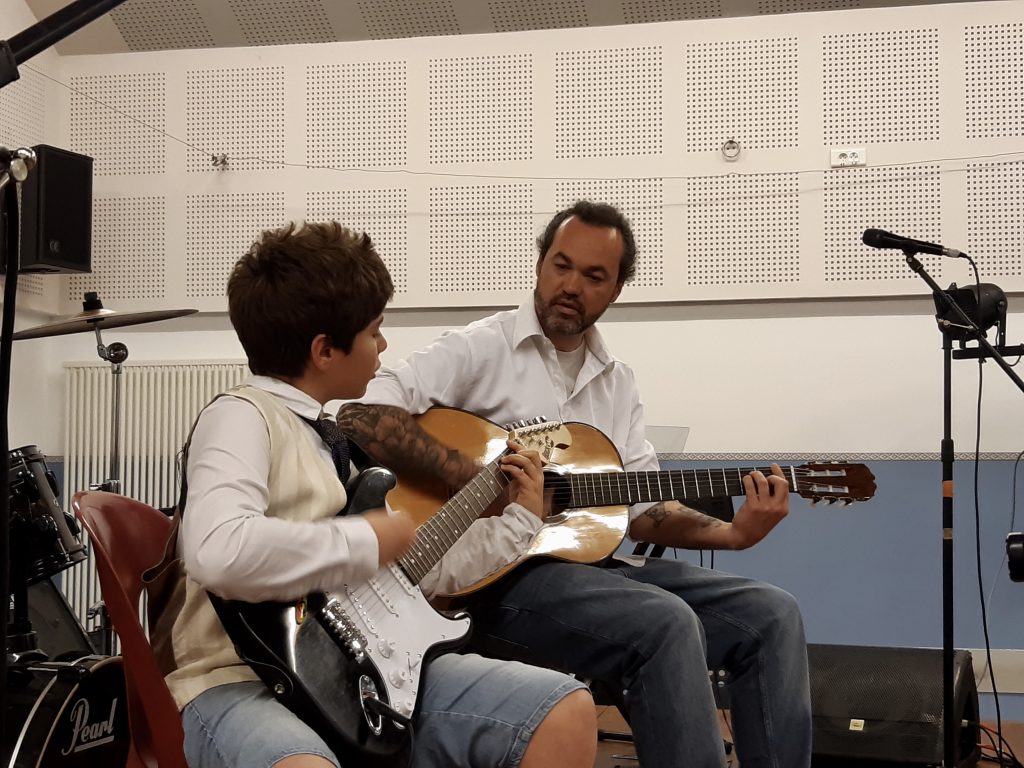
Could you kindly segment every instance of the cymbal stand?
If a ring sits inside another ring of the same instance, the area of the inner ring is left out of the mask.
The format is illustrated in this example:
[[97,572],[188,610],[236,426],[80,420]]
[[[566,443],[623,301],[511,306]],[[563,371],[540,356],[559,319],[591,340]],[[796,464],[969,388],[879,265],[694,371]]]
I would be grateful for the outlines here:
[[98,322],[94,329],[96,338],[98,355],[102,360],[110,362],[113,379],[113,389],[111,409],[111,447],[108,479],[101,483],[90,485],[90,489],[108,491],[114,493],[121,493],[120,472],[121,383],[123,364],[128,357],[128,347],[120,342],[114,342],[108,346],[104,345]]

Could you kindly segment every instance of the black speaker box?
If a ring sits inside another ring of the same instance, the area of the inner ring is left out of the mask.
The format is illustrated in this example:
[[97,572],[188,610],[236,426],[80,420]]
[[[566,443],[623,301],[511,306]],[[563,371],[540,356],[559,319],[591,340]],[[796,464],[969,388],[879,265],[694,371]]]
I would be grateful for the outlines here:
[[20,272],[55,273],[91,272],[92,188],[92,158],[46,145],[34,146],[38,164],[21,187],[21,219]]
[[[940,766],[944,755],[942,650],[934,649],[829,645],[808,646],[813,722],[813,768],[881,768],[885,766]],[[980,757],[978,696],[971,655],[959,649],[954,656],[954,711],[950,714],[957,724],[957,768],[976,767]]]

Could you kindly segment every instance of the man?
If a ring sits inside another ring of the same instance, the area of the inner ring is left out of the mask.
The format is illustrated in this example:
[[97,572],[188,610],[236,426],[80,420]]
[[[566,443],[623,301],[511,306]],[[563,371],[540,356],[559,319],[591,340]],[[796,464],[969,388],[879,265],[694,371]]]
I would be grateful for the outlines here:
[[[728,669],[737,749],[743,768],[803,768],[810,765],[810,711],[805,639],[799,611],[792,596],[772,586],[673,560],[652,559],[639,566],[613,559],[598,567],[551,561],[519,568],[484,592],[472,610],[477,630],[525,649],[527,660],[606,682],[623,691],[640,763],[652,768],[719,767],[726,765],[712,692],[707,677],[707,667]],[[645,436],[643,409],[631,368],[612,357],[594,325],[634,273],[635,243],[627,220],[612,206],[582,202],[555,215],[538,242],[537,281],[533,298],[514,311],[502,312],[445,335],[394,368],[380,371],[359,403],[343,406],[338,422],[377,460],[433,474],[458,487],[478,470],[473,461],[428,436],[411,417],[434,405],[458,407],[500,423],[536,415],[588,423],[603,431],[619,450],[625,470],[657,470],[657,456]],[[722,522],[672,501],[632,507],[629,534],[633,539],[673,547],[740,550],[758,543],[788,513],[788,487],[777,465],[768,478],[757,472],[743,479],[747,497],[731,524]],[[472,583],[514,557],[523,537],[516,531],[497,541],[491,519],[476,532],[472,527],[431,577],[434,592],[450,592]]]

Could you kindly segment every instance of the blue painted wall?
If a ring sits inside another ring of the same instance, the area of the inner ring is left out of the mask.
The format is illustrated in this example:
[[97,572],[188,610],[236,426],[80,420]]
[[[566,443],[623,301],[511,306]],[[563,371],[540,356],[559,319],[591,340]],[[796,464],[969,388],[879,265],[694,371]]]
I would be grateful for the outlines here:
[[[942,646],[941,466],[938,461],[865,461],[876,476],[877,490],[874,500],[845,507],[815,506],[795,496],[789,517],[756,547],[742,552],[716,552],[714,567],[771,582],[791,592],[801,605],[809,642],[861,645],[935,647]],[[1006,533],[1024,528],[1024,510],[1011,522],[1012,461],[984,461],[980,463],[981,559],[986,600],[991,592],[988,615],[992,648],[1024,648],[1024,583],[1010,582],[1004,561]],[[955,465],[954,533],[955,643],[958,648],[984,648],[976,562],[973,463],[959,460]],[[1024,696],[1000,695],[1003,717],[1024,721]],[[764,465],[760,462],[663,462],[664,469]],[[699,562],[699,552],[668,550],[664,556]],[[982,695],[982,716],[995,717],[991,696]],[[1018,471],[1018,496],[1024,496],[1024,465]],[[985,660],[975,658],[975,669],[980,669]],[[704,553],[704,565],[710,564],[710,555]]]

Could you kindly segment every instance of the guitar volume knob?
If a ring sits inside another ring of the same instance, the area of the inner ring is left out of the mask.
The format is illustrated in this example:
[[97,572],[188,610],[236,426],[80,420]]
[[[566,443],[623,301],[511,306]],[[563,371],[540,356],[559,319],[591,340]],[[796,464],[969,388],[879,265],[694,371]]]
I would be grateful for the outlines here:
[[390,658],[396,647],[396,642],[393,640],[380,639],[377,644],[378,649],[382,657],[386,658]]
[[405,683],[408,678],[408,675],[406,671],[402,669],[395,669],[390,672],[388,676],[390,681],[394,687],[401,688]]

